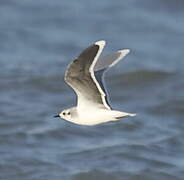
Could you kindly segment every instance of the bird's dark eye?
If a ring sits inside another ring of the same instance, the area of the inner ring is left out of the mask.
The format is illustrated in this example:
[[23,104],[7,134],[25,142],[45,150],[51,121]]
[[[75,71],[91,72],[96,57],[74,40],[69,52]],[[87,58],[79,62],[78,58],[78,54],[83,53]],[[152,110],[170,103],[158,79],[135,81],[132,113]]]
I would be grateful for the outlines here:
[[63,116],[64,115],[67,113],[63,112]]
[[70,115],[70,112],[68,112],[68,115]]

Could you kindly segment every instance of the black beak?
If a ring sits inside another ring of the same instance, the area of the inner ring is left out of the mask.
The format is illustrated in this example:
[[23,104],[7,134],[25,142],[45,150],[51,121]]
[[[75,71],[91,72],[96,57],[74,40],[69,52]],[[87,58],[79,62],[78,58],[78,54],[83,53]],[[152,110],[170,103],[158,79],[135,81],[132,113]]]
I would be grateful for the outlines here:
[[59,114],[54,116],[55,118],[60,117]]

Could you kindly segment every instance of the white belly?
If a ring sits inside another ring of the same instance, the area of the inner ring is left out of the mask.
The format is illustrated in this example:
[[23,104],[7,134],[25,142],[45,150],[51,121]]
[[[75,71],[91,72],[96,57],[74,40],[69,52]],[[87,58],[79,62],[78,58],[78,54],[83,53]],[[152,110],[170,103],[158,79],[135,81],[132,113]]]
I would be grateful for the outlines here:
[[111,110],[99,107],[93,106],[86,106],[84,109],[84,107],[79,109],[78,107],[74,107],[72,108],[75,113],[71,113],[72,116],[69,118],[65,118],[65,120],[69,121],[76,124],[82,125],[86,125],[90,126],[99,124],[111,121],[115,121],[119,120],[124,117],[131,116],[135,116],[135,114],[128,113],[124,112],[117,111],[115,110]]
[[75,122],[76,123],[82,125],[88,125],[90,126],[99,124],[115,120],[118,120],[115,117],[119,115],[118,111],[114,111],[105,109],[89,109],[86,111],[78,111],[78,117]]

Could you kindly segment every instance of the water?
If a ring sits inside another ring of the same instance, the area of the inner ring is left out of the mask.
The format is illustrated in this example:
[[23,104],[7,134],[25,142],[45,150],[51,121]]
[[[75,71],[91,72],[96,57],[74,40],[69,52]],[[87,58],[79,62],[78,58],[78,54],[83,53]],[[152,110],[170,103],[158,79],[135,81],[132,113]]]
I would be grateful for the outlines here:
[[[70,180],[104,180],[138,180],[142,179],[151,180],[179,180],[184,178],[184,159],[183,155],[184,149],[183,134],[184,96],[183,72],[184,62],[183,58],[184,26],[183,18],[184,14],[184,2],[180,0],[158,0],[154,1],[140,0],[118,1],[102,0],[97,2],[79,1],[40,0],[36,1],[26,0],[1,0],[0,5],[0,112],[0,179],[5,180],[52,180],[58,180],[63,179]],[[106,80],[113,108],[139,114],[134,118],[128,118],[115,123],[110,123],[92,127],[85,127],[74,125],[58,119],[54,119],[53,115],[65,108],[74,105],[75,96],[63,81],[64,72],[68,63],[86,47],[97,40],[105,39],[107,43],[105,50],[106,55],[120,48],[130,48],[131,52],[125,60],[108,72]]]

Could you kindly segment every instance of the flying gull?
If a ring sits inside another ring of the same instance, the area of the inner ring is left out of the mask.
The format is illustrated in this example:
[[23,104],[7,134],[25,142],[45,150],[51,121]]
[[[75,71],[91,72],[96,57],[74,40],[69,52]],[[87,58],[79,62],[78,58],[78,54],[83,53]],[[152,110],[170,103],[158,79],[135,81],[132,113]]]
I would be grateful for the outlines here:
[[73,123],[81,125],[86,125],[90,126],[112,121],[120,120],[121,118],[134,116],[137,114],[133,114],[114,110],[110,107],[107,97],[107,94],[104,86],[103,79],[105,72],[111,67],[120,61],[124,57],[129,53],[129,49],[120,50],[112,54],[105,56],[99,57],[105,45],[105,41],[101,40],[102,41],[98,41],[86,49],[77,57],[75,59],[68,67],[65,73],[65,81],[75,92],[77,96],[77,106],[64,110],[60,113],[53,117],[59,117]]

